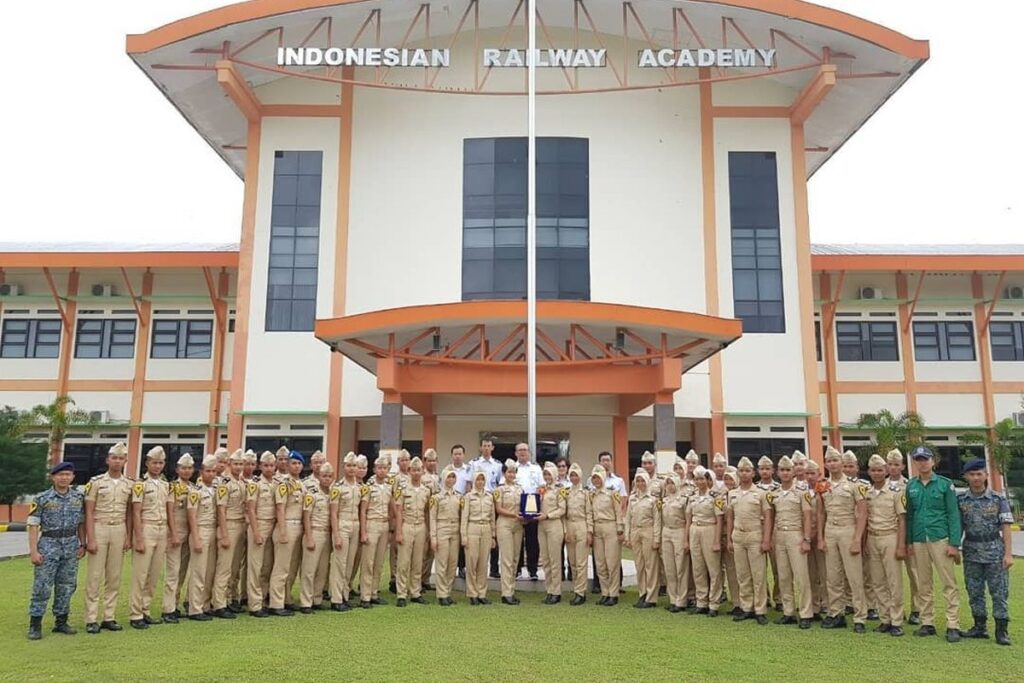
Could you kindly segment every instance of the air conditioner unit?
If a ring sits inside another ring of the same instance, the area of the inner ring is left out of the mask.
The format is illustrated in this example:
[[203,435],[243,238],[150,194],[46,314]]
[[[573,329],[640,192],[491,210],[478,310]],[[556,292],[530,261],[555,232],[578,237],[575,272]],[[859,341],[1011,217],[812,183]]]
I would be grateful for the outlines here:
[[1015,285],[1006,287],[1003,294],[1003,299],[1018,300],[1024,300],[1024,286]]
[[105,410],[98,411],[89,411],[89,419],[92,424],[104,424],[110,422],[110,412]]
[[1015,412],[1011,414],[1011,418],[1016,426],[1020,427],[1024,427],[1024,412]]
[[15,283],[2,283],[0,286],[0,296],[20,296],[22,293],[22,289],[20,285]]
[[112,284],[94,284],[91,288],[91,294],[95,297],[111,297],[115,295],[115,291]]
[[858,298],[864,300],[877,300],[883,298],[883,293],[881,289],[876,287],[861,287],[858,291]]

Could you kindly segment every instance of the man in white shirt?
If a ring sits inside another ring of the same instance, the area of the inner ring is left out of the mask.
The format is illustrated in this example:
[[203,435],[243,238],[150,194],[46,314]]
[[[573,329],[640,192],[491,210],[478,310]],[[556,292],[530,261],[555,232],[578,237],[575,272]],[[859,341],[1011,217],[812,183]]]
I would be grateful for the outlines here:
[[[529,494],[536,493],[543,485],[543,479],[542,468],[532,459],[528,444],[520,443],[515,446],[515,454],[519,465],[516,477],[516,483],[522,487],[524,493]],[[537,573],[539,554],[538,525],[536,521],[528,521],[524,527],[523,544],[517,569],[517,574],[521,572],[525,560],[530,579],[535,582],[538,578]]]
[[[502,483],[502,465],[497,459],[493,458],[494,444],[492,439],[489,435],[482,438],[480,445],[480,455],[470,463],[472,474],[481,469],[486,474],[485,489],[486,493],[492,493],[496,487]],[[489,578],[500,578],[498,562],[498,550],[496,546],[490,551],[489,570]]]

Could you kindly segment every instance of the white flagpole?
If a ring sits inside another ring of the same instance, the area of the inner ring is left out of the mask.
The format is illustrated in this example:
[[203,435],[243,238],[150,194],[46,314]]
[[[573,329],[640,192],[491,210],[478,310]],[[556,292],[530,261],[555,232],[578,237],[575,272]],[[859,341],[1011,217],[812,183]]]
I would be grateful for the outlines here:
[[527,174],[528,199],[526,237],[527,285],[527,329],[526,333],[527,379],[528,444],[535,458],[537,454],[536,354],[536,175],[536,123],[535,119],[536,95],[536,68],[534,63],[536,51],[536,25],[537,21],[536,0],[527,0],[528,24],[528,85],[527,89],[528,105],[528,141]]

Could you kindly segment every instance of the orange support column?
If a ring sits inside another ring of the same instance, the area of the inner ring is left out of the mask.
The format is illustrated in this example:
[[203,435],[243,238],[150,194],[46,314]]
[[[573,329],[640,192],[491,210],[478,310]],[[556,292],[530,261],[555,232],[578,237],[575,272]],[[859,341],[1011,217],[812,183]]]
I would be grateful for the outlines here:
[[[825,302],[822,307],[821,333],[822,343],[822,352],[826,373],[827,402],[828,406],[830,428],[829,433],[829,442],[836,448],[840,447],[840,437],[838,407],[838,399],[836,386],[835,323],[835,305],[832,293],[831,279],[828,273],[820,273],[820,295]],[[841,282],[835,294],[836,301],[841,294]],[[816,455],[822,456],[820,446],[815,451]]]
[[437,415],[424,415],[422,418],[422,450],[424,451],[429,448],[437,449]]
[[628,442],[628,417],[624,416],[612,416],[613,448],[613,465],[617,474],[627,482],[627,489],[629,485],[629,465]]
[[129,451],[126,472],[137,473],[140,456],[141,429],[138,425],[142,422],[145,380],[149,349],[148,345],[150,333],[152,304],[149,298],[153,291],[154,277],[153,272],[147,269],[143,275],[142,288],[142,300],[139,304],[139,318],[136,341],[134,375],[132,381],[132,394],[130,414],[130,424],[127,444]]
[[[975,272],[971,275],[972,296],[976,302],[974,306],[974,317],[977,330],[977,337],[982,383],[984,417],[986,424],[986,433],[990,439],[994,438],[995,413],[991,371],[991,351],[989,337],[989,322],[984,299],[984,290],[981,273]],[[989,478],[992,489],[1001,491],[1004,487],[1003,477],[998,471],[991,459],[991,454],[987,453]]]
[[[59,397],[67,395],[68,389],[71,357],[73,352],[72,340],[75,332],[77,305],[74,299],[78,292],[79,272],[73,268],[68,275],[67,286],[67,301],[61,309],[65,328],[61,337],[56,396]],[[50,462],[52,466],[61,459],[63,444],[59,442],[54,442],[51,447]]]

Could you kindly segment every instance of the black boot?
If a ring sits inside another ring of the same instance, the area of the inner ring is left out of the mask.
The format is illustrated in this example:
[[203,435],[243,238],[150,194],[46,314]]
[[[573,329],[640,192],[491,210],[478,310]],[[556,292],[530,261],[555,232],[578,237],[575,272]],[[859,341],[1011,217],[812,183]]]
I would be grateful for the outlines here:
[[1008,634],[1008,619],[995,619],[995,642],[999,645],[1009,646],[1011,643]]
[[61,633],[67,635],[74,635],[78,632],[68,624],[68,614],[62,615],[55,615],[55,624],[51,631],[55,633]]
[[965,638],[989,639],[989,635],[987,631],[987,617],[974,615],[974,626],[961,634]]
[[31,616],[30,619],[30,624],[27,635],[29,640],[38,640],[42,638],[41,626],[42,622],[42,617]]

